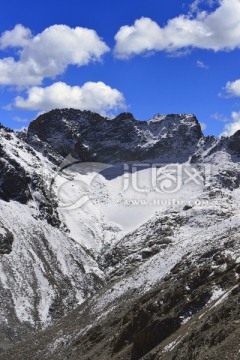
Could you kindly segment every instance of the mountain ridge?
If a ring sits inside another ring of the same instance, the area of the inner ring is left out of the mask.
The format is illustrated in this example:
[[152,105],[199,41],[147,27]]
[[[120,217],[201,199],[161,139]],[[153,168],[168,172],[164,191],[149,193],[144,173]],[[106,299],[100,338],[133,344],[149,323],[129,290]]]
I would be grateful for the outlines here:
[[[239,231],[240,131],[228,138],[205,137],[195,116],[183,114],[157,115],[148,122],[137,121],[130,113],[124,113],[111,120],[92,113],[71,109],[60,109],[41,115],[31,123],[26,133],[16,133],[0,127],[0,285],[1,293],[0,358],[19,359],[39,359],[39,355],[47,359],[82,359],[154,359],[160,357],[164,359],[192,359],[194,348],[188,351],[184,336],[179,338],[172,352],[168,351],[175,335],[193,322],[196,328],[201,328],[198,313],[208,311],[211,316],[216,316],[214,304],[224,295],[223,307],[238,300],[240,247],[237,235]],[[166,171],[165,179],[181,180],[181,188],[173,193],[149,188],[149,178],[154,168]],[[144,164],[143,168],[133,172],[129,170],[110,178],[103,176],[102,169],[93,166],[91,172],[88,163],[100,163],[111,166],[109,172],[120,164],[134,166]],[[134,185],[134,175],[139,182],[138,187],[124,190],[122,180],[126,179]],[[88,194],[86,203],[76,206],[82,193]],[[200,345],[203,330],[195,334],[193,329],[192,335]],[[22,341],[37,332],[28,348]],[[185,173],[187,182],[176,177],[178,169]],[[166,337],[158,337],[158,332],[167,327]],[[208,336],[216,336],[213,327],[205,325],[209,329]],[[231,316],[225,315],[229,327]],[[219,319],[219,332],[224,331]],[[195,175],[204,182],[195,182]],[[211,169],[210,174],[205,173],[209,165]],[[155,307],[154,301],[164,304]],[[152,294],[153,300],[144,301]],[[202,359],[200,352],[195,359]],[[219,350],[222,341],[219,334]],[[111,327],[116,335],[112,338]],[[190,265],[193,275],[187,270]],[[108,322],[110,327],[103,330]],[[231,334],[237,329],[232,327]]]

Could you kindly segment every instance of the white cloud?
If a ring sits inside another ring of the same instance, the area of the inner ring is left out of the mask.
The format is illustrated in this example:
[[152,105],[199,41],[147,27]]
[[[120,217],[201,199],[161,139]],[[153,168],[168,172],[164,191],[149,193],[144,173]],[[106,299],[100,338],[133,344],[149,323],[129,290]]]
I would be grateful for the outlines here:
[[200,123],[200,124],[202,131],[206,130],[207,126],[205,123],[201,122]]
[[196,64],[197,66],[198,67],[204,69],[208,69],[208,67],[203,61],[197,60]]
[[111,111],[119,108],[125,108],[125,100],[123,94],[116,89],[111,88],[102,82],[87,82],[82,87],[76,86],[72,87],[63,82],[57,82],[45,88],[41,87],[32,87],[27,92],[28,95],[26,99],[20,96],[16,97],[14,103],[16,108],[28,110],[47,111],[56,108],[74,108],[82,110],[89,110],[103,114],[107,114]]
[[16,116],[12,119],[15,121],[19,123],[27,123],[29,120],[25,118],[22,118],[18,116]]
[[193,14],[194,13],[199,11],[199,7],[202,2],[202,0],[196,0],[191,4],[190,5],[190,10]]
[[228,81],[225,87],[224,86],[224,91],[227,96],[234,97],[239,97],[240,95],[240,79],[239,79],[232,82]]
[[211,117],[212,118],[215,120],[226,123],[227,122],[229,122],[229,118],[223,114],[221,113],[215,112],[217,113],[212,114]]
[[0,38],[0,48],[5,49],[12,47],[21,48],[18,52],[19,58],[18,60],[12,57],[4,58],[0,59],[0,84],[9,85],[25,86],[40,85],[44,78],[53,78],[64,72],[69,65],[81,66],[86,65],[91,61],[99,61],[104,53],[109,51],[107,45],[102,41],[94,30],[79,27],[71,28],[65,25],[53,25],[35,36],[33,36],[30,30],[18,24],[13,30],[4,32]]
[[0,39],[0,49],[5,49],[9,47],[23,47],[27,45],[31,39],[32,38],[32,34],[30,29],[26,28],[20,24],[17,24],[14,29],[9,31],[5,31],[2,35]]
[[227,124],[224,127],[224,131],[220,134],[220,138],[222,136],[229,136],[233,135],[236,131],[240,130],[240,112],[232,112],[231,116],[232,118],[232,122]]
[[194,18],[192,14],[185,15],[181,15],[168,21],[165,27],[161,27],[155,22],[149,18],[143,17],[135,21],[134,25],[130,26],[122,26],[115,36],[116,44],[114,51],[116,57],[126,59],[132,56],[153,51],[161,51],[174,52],[180,49],[195,47],[202,49],[210,49],[215,51],[224,50],[232,50],[240,47],[240,0],[221,0],[217,9],[211,12],[202,11],[198,11]]
[[210,7],[212,7],[217,3],[219,3],[219,0],[196,0],[191,4],[190,5],[190,9],[191,13],[195,13],[199,11],[200,10],[200,6],[205,3],[206,4]]

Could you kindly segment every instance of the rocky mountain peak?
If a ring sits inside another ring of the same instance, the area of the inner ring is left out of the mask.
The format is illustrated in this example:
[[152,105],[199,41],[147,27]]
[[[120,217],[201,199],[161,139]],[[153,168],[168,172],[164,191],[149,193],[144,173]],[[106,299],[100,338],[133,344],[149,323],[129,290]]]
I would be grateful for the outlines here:
[[[171,156],[173,162],[180,161],[185,161],[193,152],[199,141],[203,136],[200,125],[195,116],[182,114],[157,115],[152,119],[148,121],[137,121],[131,113],[123,113],[110,120],[92,112],[69,109],[63,109],[61,110],[53,110],[48,113],[41,115],[30,124],[28,131],[28,140],[31,144],[33,136],[37,136],[41,140],[57,150],[63,156],[67,156],[70,152],[76,157],[82,160],[93,160],[105,162],[134,161],[138,160],[159,159],[162,161]],[[82,150],[88,148],[88,155],[82,153]]]
[[239,156],[240,156],[240,130],[237,131],[237,132],[227,139],[229,149],[231,150]]
[[132,113],[126,112],[124,112],[120,114],[113,119],[113,121],[118,122],[129,120],[130,121],[137,121],[134,117]]

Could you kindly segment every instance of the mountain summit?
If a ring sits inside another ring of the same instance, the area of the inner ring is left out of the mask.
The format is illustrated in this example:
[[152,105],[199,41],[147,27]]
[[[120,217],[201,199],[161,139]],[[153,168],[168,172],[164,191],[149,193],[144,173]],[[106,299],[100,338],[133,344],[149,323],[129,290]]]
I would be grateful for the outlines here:
[[40,116],[30,124],[28,131],[28,139],[35,135],[41,140],[57,150],[63,156],[67,156],[70,152],[82,160],[108,162],[147,160],[171,158],[177,161],[185,161],[189,155],[195,151],[199,140],[203,137],[199,123],[194,115],[157,115],[152,119],[148,121],[138,121],[129,113],[122,113],[115,118],[110,120],[92,112],[70,109],[54,110],[46,114]]

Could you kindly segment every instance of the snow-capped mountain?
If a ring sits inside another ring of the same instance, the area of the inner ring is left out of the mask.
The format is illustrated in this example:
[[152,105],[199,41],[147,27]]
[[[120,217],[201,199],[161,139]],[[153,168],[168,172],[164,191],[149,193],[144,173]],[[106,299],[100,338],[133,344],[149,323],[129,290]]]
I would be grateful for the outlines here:
[[114,119],[104,118],[97,114],[70,109],[62,109],[43,114],[33,121],[26,132],[19,133],[0,127],[0,210],[0,337],[1,359],[136,359],[204,359],[201,352],[206,351],[209,359],[219,358],[219,353],[224,354],[223,348],[231,348],[232,359],[237,358],[239,349],[236,337],[239,332],[239,279],[240,245],[239,239],[240,211],[240,131],[229,138],[204,137],[196,117],[192,115],[157,115],[148,121],[138,121],[129,113],[122,113]]
[[[128,113],[121,114],[112,120],[107,119],[87,111],[83,112],[75,110],[55,110],[41,116],[30,124],[28,131],[28,138],[30,139],[36,135],[42,141],[48,144],[60,154],[65,157],[71,153],[77,158],[83,161],[113,162],[126,161],[139,161],[149,159],[160,159],[170,158],[176,161],[182,161],[187,160],[188,156],[194,152],[198,141],[202,136],[201,128],[195,116],[191,115],[167,115],[165,116],[157,115],[149,121],[139,121],[135,120],[132,114]],[[181,146],[181,153],[179,150]]]

